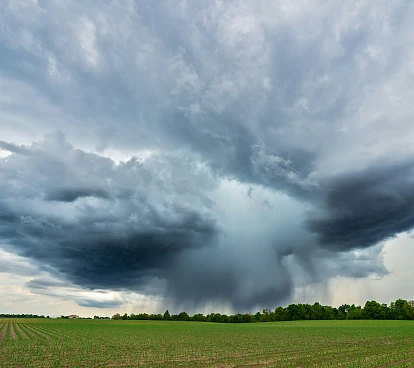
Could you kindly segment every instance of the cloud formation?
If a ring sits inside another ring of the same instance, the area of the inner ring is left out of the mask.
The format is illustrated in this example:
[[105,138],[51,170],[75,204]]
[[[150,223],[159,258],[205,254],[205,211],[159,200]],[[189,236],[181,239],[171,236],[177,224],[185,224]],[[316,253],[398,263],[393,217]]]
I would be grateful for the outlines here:
[[[381,253],[382,242],[414,227],[412,186],[414,149],[411,100],[414,94],[411,66],[406,63],[414,54],[411,44],[413,5],[401,0],[387,6],[366,1],[331,5],[321,1],[309,5],[288,1],[220,1],[178,2],[167,0],[155,3],[133,0],[122,5],[112,4],[100,8],[74,0],[65,3],[4,1],[0,18],[0,89],[5,92],[0,100],[0,154],[0,184],[0,238],[5,248],[53,270],[57,282],[69,282],[88,289],[131,290],[147,295],[164,296],[169,303],[194,308],[211,302],[241,310],[287,302],[295,289],[340,275],[362,278],[371,274],[386,275]],[[40,290],[34,280],[30,288]]]
[[13,154],[2,162],[2,172],[6,177],[1,188],[3,195],[0,208],[2,213],[1,236],[3,241],[19,248],[21,255],[43,261],[56,268],[70,279],[87,287],[127,287],[133,285],[137,289],[151,277],[163,277],[163,270],[168,268],[172,258],[189,248],[200,248],[208,245],[219,233],[215,220],[207,213],[213,202],[198,192],[195,168],[188,162],[177,163],[176,169],[183,165],[183,175],[176,177],[177,172],[172,172],[169,160],[174,162],[178,157],[164,159],[156,155],[143,163],[135,159],[116,165],[112,160],[77,150],[65,142],[61,135],[55,135],[38,144],[25,149],[26,155]]
[[411,230],[414,226],[414,214],[412,210],[414,203],[412,189],[414,182],[414,161],[410,159],[402,162],[379,163],[357,172],[353,172],[338,176],[331,180],[326,191],[324,206],[326,210],[322,217],[309,220],[309,228],[319,235],[319,241],[322,246],[331,247],[341,250],[369,247],[402,232]]

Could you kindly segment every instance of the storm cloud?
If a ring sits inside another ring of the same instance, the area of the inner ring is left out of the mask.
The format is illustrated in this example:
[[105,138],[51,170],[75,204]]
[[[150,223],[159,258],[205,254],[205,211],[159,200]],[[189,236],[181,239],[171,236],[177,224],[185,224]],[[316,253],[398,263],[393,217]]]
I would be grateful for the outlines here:
[[[187,182],[185,175],[194,182],[194,168],[184,165],[186,174],[174,179],[169,160],[156,157],[146,160],[145,165],[136,158],[116,166],[112,160],[76,150],[65,142],[61,135],[52,135],[45,141],[27,149],[28,155],[12,155],[2,162],[2,173],[8,176],[1,187],[3,195],[1,206],[2,220],[0,236],[4,242],[19,247],[19,254],[48,263],[77,284],[93,288],[111,287],[116,288],[133,286],[137,289],[151,277],[163,278],[173,258],[189,248],[194,249],[209,246],[220,234],[215,220],[209,213],[210,202]],[[180,198],[175,197],[177,192],[181,193]],[[100,193],[96,188],[100,186]]]
[[392,237],[396,234],[412,229],[414,225],[414,195],[412,190],[414,183],[414,161],[410,159],[401,163],[396,161],[392,164],[382,162],[357,172],[339,176],[332,180],[329,185],[324,203],[325,212],[322,217],[309,220],[309,229],[319,235],[319,242],[322,246],[334,248],[341,251],[372,246],[385,239]]
[[[165,304],[192,309],[212,304],[244,311],[288,302],[295,290],[340,276],[359,278],[387,275],[382,256],[382,242],[414,228],[413,196],[414,138],[412,68],[405,62],[414,56],[412,44],[414,6],[403,0],[387,6],[366,1],[331,5],[321,1],[310,4],[263,0],[253,3],[245,1],[164,1],[153,3],[138,0],[99,8],[76,0],[64,3],[3,1],[0,17],[0,89],[0,244],[5,251],[22,256],[49,273],[54,280],[90,290],[133,292],[165,299]],[[35,279],[27,284],[31,291],[53,294],[54,286]],[[93,299],[76,299],[79,305],[94,306]],[[102,306],[118,305],[121,301],[104,300]]]

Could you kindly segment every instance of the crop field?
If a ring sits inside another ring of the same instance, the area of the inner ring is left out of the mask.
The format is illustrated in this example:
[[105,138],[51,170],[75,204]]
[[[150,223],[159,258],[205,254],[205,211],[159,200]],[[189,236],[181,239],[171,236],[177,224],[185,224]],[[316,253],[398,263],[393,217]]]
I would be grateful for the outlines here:
[[86,320],[40,319],[0,319],[0,367],[206,367],[400,367],[414,367],[414,321],[309,321],[238,324],[224,324],[189,322]]

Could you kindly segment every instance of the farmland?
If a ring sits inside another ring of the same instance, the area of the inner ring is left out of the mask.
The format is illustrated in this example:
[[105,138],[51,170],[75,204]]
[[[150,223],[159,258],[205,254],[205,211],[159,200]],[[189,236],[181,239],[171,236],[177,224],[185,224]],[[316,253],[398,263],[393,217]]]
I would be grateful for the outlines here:
[[129,321],[21,319],[0,319],[0,367],[96,367],[100,366],[119,367],[238,367],[243,366],[262,367],[336,367],[414,367],[414,321],[309,321],[233,324],[157,321]]

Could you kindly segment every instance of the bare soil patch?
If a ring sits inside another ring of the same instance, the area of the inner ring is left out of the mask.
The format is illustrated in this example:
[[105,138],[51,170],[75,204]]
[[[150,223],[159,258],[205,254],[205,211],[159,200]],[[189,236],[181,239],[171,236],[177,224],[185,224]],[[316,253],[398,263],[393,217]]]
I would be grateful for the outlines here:
[[8,326],[7,322],[5,325],[4,323],[4,325],[0,332],[0,341],[4,341],[5,340]]
[[14,326],[15,328],[22,338],[23,339],[28,339],[28,337],[26,333],[22,330],[18,324],[15,324]]
[[10,323],[10,339],[13,340],[17,340],[18,338],[18,337],[14,329],[14,323]]

